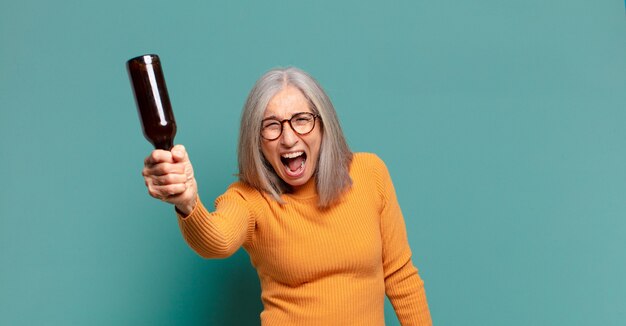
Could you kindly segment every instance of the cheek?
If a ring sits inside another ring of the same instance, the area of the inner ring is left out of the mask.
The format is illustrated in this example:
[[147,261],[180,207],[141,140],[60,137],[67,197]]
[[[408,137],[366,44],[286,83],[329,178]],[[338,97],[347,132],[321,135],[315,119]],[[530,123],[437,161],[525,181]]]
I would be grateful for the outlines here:
[[319,152],[320,150],[323,137],[323,136],[320,130],[320,133],[317,135],[316,136],[311,149],[313,151],[315,151],[316,155],[319,155]]
[[271,163],[272,163],[272,157],[273,157],[272,153],[274,152],[271,145],[265,142],[263,142],[261,146],[261,149],[262,153],[267,161]]

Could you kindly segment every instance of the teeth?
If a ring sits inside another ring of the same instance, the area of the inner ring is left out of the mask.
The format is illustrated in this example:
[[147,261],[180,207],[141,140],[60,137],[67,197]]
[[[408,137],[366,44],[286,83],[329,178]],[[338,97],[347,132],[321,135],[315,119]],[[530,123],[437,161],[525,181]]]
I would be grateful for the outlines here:
[[297,152],[287,153],[280,155],[284,158],[294,158],[302,155],[305,153],[302,151]]

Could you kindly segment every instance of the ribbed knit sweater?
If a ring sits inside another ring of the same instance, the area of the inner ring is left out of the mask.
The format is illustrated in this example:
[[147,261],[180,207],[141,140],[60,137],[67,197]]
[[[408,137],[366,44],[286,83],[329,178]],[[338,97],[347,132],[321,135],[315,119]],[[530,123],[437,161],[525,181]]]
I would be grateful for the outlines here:
[[403,218],[389,174],[382,160],[373,154],[354,154],[350,169],[353,185],[344,194],[338,203],[327,209],[318,209],[316,187],[313,179],[293,193],[283,195],[284,204],[280,204],[268,194],[254,189],[240,182],[233,183],[224,194],[216,199],[214,212],[209,213],[200,201],[188,217],[179,216],[179,224],[186,242],[202,257],[211,258],[228,257],[242,246],[247,251],[260,279],[264,309],[260,316],[262,325],[384,325],[384,295],[388,296],[402,325],[432,325],[423,284],[412,261]]

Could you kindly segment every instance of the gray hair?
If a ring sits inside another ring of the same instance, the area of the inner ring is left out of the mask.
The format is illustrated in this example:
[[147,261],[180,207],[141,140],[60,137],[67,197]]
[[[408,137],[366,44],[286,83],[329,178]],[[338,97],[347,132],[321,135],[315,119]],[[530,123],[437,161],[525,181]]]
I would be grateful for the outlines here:
[[287,86],[293,86],[300,90],[308,101],[310,107],[313,112],[320,115],[323,134],[320,149],[319,159],[314,176],[319,197],[318,206],[325,209],[336,202],[344,191],[351,186],[352,181],[349,175],[349,168],[352,158],[352,154],[345,139],[334,108],[329,98],[317,81],[305,72],[295,67],[273,69],[264,74],[256,83],[249,94],[242,112],[238,149],[239,179],[257,189],[269,193],[278,203],[284,203],[280,194],[291,192],[292,188],[278,176],[271,165],[265,158],[261,149],[261,122],[268,104],[277,93]]

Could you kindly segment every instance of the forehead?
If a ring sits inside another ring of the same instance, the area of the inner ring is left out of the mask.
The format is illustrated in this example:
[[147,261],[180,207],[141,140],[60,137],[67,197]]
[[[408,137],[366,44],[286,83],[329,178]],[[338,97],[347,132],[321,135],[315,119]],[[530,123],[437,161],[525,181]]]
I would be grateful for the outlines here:
[[309,105],[309,102],[300,90],[294,86],[288,85],[277,93],[269,102],[264,113],[264,118],[270,117],[285,118],[289,118],[294,114],[300,112],[312,112]]

